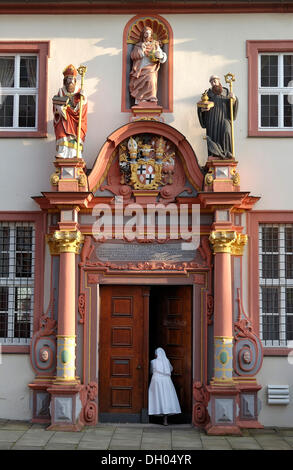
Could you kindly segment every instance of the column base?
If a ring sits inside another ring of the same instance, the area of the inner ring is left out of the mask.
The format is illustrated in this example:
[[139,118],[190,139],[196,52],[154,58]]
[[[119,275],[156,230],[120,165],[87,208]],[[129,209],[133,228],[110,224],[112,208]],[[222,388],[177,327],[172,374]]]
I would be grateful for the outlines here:
[[52,384],[53,377],[52,379],[40,380],[37,379],[32,383],[27,386],[32,390],[32,423],[48,424],[51,422],[50,409],[50,403],[51,397],[47,390]]
[[51,416],[51,425],[46,429],[50,430],[71,431],[81,431],[83,424],[80,419],[80,414],[82,410],[82,405],[80,397],[81,385],[77,383],[66,384],[55,381],[53,385],[47,389],[51,396],[50,412]]
[[205,428],[205,431],[210,435],[237,435],[241,436],[242,434],[236,418],[237,414],[237,404],[239,393],[238,389],[233,382],[226,385],[222,384],[218,385],[214,380],[213,383],[207,387],[210,397],[208,408],[210,417],[210,421]]

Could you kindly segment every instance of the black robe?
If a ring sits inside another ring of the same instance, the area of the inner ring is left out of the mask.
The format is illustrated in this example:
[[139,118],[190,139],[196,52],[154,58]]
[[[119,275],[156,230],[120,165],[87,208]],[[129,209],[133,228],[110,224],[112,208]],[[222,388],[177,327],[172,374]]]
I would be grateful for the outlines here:
[[[223,87],[221,95],[217,95],[209,88],[208,93],[209,101],[213,101],[215,103],[213,108],[208,111],[202,111],[202,108],[198,108],[198,115],[201,127],[206,128],[207,143],[208,149],[208,154],[222,158],[232,158],[231,133],[230,97],[228,99],[228,89]],[[238,108],[238,100],[236,97],[233,107],[233,121],[236,117]]]

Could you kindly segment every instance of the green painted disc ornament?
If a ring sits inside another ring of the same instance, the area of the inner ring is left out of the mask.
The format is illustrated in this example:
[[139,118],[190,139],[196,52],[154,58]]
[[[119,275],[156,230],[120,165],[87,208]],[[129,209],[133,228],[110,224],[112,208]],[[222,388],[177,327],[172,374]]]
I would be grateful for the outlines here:
[[222,351],[220,354],[220,360],[222,364],[225,364],[228,360],[228,355],[226,351]]
[[61,354],[61,360],[63,364],[64,362],[64,364],[68,362],[69,362],[70,358],[70,352],[67,350],[63,350]]

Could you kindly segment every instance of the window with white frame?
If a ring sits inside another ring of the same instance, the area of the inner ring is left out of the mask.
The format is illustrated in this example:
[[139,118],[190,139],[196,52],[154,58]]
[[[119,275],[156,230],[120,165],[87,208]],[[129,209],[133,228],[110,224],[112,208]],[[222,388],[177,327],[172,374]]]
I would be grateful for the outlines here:
[[259,53],[259,75],[258,94],[259,102],[258,109],[260,110],[259,115],[259,129],[264,130],[293,130],[293,54],[287,53]]
[[0,130],[12,131],[19,130],[37,130],[38,89],[38,54],[0,54]]
[[25,345],[30,343],[33,327],[34,293],[35,251],[35,231],[33,223],[21,222],[0,222],[0,344],[5,345]]
[[260,327],[260,336],[265,346],[267,347],[274,346],[287,347],[289,341],[293,341],[293,224],[259,224],[259,267]]

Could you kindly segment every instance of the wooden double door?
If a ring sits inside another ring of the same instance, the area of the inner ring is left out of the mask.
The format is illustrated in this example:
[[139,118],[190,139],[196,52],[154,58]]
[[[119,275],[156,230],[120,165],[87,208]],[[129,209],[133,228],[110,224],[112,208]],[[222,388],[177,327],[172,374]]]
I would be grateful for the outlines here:
[[191,325],[192,313],[192,286],[100,286],[99,369],[99,422],[148,422],[148,388],[150,380],[149,368],[150,360],[154,358],[154,352],[157,347],[163,347],[173,367],[172,379],[175,386],[182,410],[182,416],[178,415],[177,420],[191,421],[192,391]]

